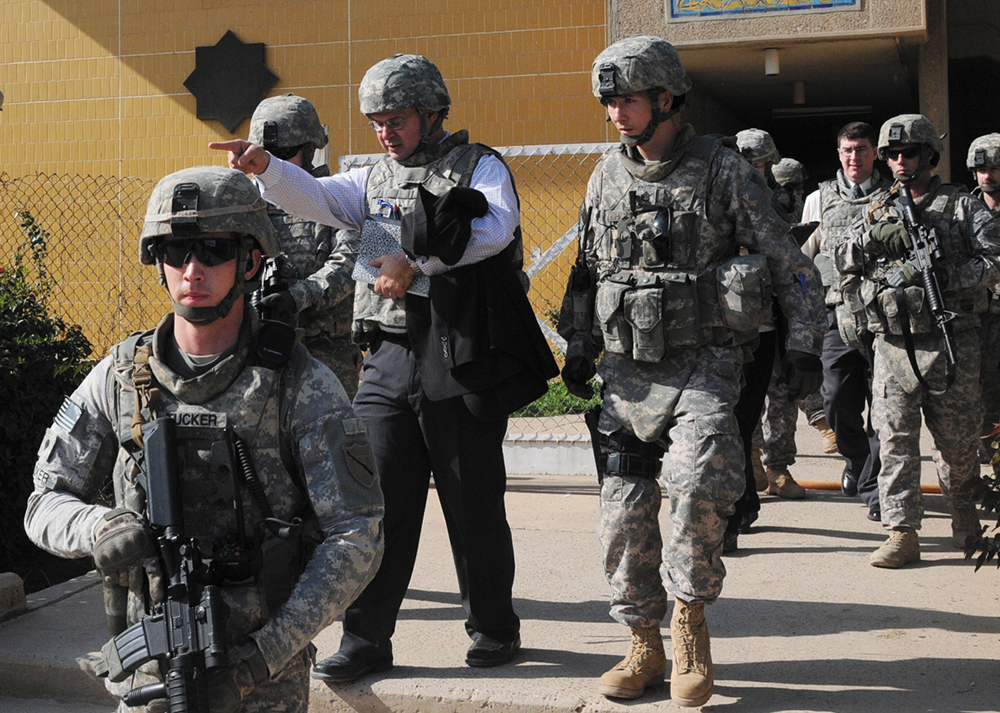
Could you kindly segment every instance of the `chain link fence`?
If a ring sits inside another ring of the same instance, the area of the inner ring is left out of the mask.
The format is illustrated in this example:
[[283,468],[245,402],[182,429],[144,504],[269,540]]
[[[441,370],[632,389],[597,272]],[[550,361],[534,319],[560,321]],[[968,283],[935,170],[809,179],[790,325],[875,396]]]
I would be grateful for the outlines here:
[[[147,200],[156,181],[143,179],[41,174],[14,178],[3,172],[0,176],[0,203],[4,208],[0,223],[0,268],[30,236],[26,226],[34,225],[47,242],[48,270],[55,282],[48,306],[53,315],[80,326],[94,347],[92,358],[99,359],[133,330],[153,326],[171,306],[154,270],[138,262],[138,242]],[[608,144],[503,147],[498,149],[514,174],[520,198],[525,251],[525,269],[531,280],[530,301],[561,366],[564,344],[554,330],[566,280],[576,253],[566,249],[573,244],[578,213],[590,175]],[[531,426],[538,431],[555,428],[554,416],[581,411],[585,403],[567,395],[557,380],[547,396],[521,414],[542,419]],[[372,163],[381,155],[341,156],[340,170]]]

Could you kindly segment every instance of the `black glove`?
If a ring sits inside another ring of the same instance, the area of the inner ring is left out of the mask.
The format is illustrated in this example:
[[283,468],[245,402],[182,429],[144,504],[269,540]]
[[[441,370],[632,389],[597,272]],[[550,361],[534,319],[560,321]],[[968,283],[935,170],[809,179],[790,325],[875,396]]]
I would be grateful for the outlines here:
[[255,642],[251,639],[247,643],[229,650],[231,665],[226,668],[209,672],[206,684],[209,696],[209,713],[235,713],[241,708],[242,703],[260,682],[267,679],[269,675],[267,665]]
[[596,373],[596,366],[593,360],[587,358],[581,354],[568,356],[561,373],[564,384],[571,395],[584,400],[591,400],[594,395],[593,387],[589,383]]
[[288,290],[285,290],[265,296],[260,302],[260,306],[262,313],[269,319],[291,324],[294,317],[298,310],[294,299]]
[[783,363],[783,380],[788,386],[788,401],[795,401],[818,391],[823,382],[823,367],[820,358],[811,354],[794,350],[788,350],[785,355]]
[[138,514],[127,509],[119,508],[106,512],[101,521],[95,526],[92,552],[96,566],[106,580],[123,587],[129,587],[129,569],[140,566],[148,553],[150,542],[145,526]]
[[476,189],[464,187],[454,187],[446,192],[435,204],[436,217],[439,228],[449,219],[460,217],[471,219],[485,216],[489,209],[489,204],[484,194]]
[[882,222],[875,224],[870,231],[867,251],[871,253],[877,253],[880,249],[891,259],[899,259],[905,256],[907,252],[912,246],[911,238],[904,226],[898,223]]

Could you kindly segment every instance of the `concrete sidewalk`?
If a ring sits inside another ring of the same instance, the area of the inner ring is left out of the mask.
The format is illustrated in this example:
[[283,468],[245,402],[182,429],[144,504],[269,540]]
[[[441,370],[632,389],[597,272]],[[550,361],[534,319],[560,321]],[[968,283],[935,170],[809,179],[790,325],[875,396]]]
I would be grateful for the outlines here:
[[[867,557],[885,538],[879,525],[867,521],[864,505],[830,490],[813,490],[806,501],[783,501],[766,495],[755,532],[740,537],[739,552],[725,560],[729,571],[722,598],[707,610],[716,670],[716,694],[703,709],[728,713],[827,712],[1000,711],[1000,574],[992,566],[977,573],[950,544],[950,527],[942,496],[927,496],[920,565],[896,571],[871,568]],[[597,694],[597,678],[625,655],[629,632],[609,618],[597,531],[598,491],[594,478],[583,476],[510,475],[507,503],[518,560],[515,607],[522,618],[523,651],[513,666],[474,670],[463,664],[467,638],[442,516],[433,493],[430,498],[417,566],[393,641],[396,668],[343,687],[313,681],[311,712],[360,711],[372,713],[498,711],[605,713],[674,710],[667,685],[634,702],[616,703]],[[92,575],[30,599],[28,613],[0,625],[0,711],[16,713],[93,713],[114,708],[89,671],[105,638],[100,589]],[[837,482],[843,464],[837,456],[803,455],[792,469],[797,479]],[[316,638],[320,658],[336,651],[341,629],[336,624]],[[805,454],[821,454],[817,432],[800,423],[799,448]],[[924,456],[924,483],[936,482],[928,455]],[[661,522],[669,529],[665,502]]]

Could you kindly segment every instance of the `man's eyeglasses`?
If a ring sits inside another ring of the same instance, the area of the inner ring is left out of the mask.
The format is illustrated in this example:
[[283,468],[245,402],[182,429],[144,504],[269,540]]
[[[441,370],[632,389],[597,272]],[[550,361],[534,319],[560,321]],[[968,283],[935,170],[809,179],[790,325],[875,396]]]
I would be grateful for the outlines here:
[[846,156],[850,155],[865,156],[871,152],[872,148],[869,146],[858,146],[854,147],[844,147],[838,149],[839,153]]
[[372,129],[377,132],[387,129],[391,131],[399,131],[409,120],[412,116],[396,116],[384,122],[374,120],[370,120],[369,124]]
[[918,157],[921,152],[921,146],[917,145],[904,148],[888,148],[884,149],[885,156],[889,160],[899,160],[901,156],[904,159],[912,159]]
[[188,263],[193,255],[206,267],[215,267],[236,258],[239,246],[239,240],[231,238],[194,238],[184,239],[162,240],[154,246],[154,254],[165,263],[175,268],[181,268]]

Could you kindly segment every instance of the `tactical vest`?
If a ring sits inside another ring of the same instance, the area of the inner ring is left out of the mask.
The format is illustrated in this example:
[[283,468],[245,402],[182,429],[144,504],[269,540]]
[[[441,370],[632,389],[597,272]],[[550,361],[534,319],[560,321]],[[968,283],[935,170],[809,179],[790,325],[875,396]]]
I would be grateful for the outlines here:
[[[278,236],[285,259],[282,263],[281,278],[286,285],[305,279],[322,268],[336,245],[336,232],[333,228],[290,215],[276,206],[268,204],[268,216]],[[308,307],[296,316],[296,326],[303,328],[306,336],[311,337],[323,332],[334,338],[350,335],[351,323],[350,303],[343,299],[334,309],[322,311]]]
[[[229,635],[234,642],[260,626],[286,600],[305,566],[308,553],[301,539],[278,539],[263,527],[262,506],[238,476],[238,460],[229,431],[234,432],[245,442],[268,504],[275,518],[288,522],[297,516],[315,525],[304,485],[293,479],[282,456],[282,443],[287,441],[284,397],[285,381],[302,372],[304,350],[297,348],[290,364],[278,371],[253,364],[246,340],[226,362],[199,378],[212,378],[216,369],[224,373],[214,383],[230,381],[225,372],[236,375],[227,388],[203,400],[186,398],[182,404],[173,394],[180,379],[155,358],[147,358],[156,332],[138,332],[114,348],[113,384],[109,384],[109,392],[116,400],[117,423],[113,424],[120,441],[126,444],[132,435],[137,400],[135,385],[146,381],[157,390],[146,406],[140,406],[142,422],[169,415],[176,423],[185,535],[194,539],[202,559],[209,564],[211,583],[220,585],[229,610]],[[122,451],[115,473],[116,504],[140,513],[146,513],[146,496],[138,480],[135,462]],[[135,592],[129,591],[127,622],[132,624],[145,616],[145,601]]]
[[[771,301],[770,278],[763,255],[739,255],[736,243],[719,235],[707,218],[706,210],[709,170],[721,142],[708,137],[694,137],[686,155],[676,166],[660,164],[645,167],[619,151],[607,154],[599,169],[602,189],[589,219],[594,232],[598,283],[594,310],[608,351],[629,355],[637,361],[661,361],[668,349],[712,344],[730,346],[752,340],[767,317]],[[711,255],[714,246],[723,254]]]
[[[872,261],[866,269],[866,279],[861,281],[860,296],[867,318],[867,329],[876,333],[902,335],[905,329],[916,335],[934,333],[938,328],[926,301],[924,288],[918,284],[899,288],[887,285],[887,277],[898,268],[898,262]],[[954,241],[951,230],[955,202],[960,195],[967,192],[966,187],[956,184],[941,184],[929,201],[917,208],[918,220],[936,233],[943,255],[936,267],[943,267],[971,257],[966,241]],[[987,287],[977,285],[968,289],[942,288],[942,295],[945,309],[956,314],[951,322],[953,331],[977,327],[979,323],[978,314],[987,310]],[[890,192],[886,201],[873,204],[869,210],[870,225],[897,215],[897,211]]]
[[[820,273],[823,285],[826,289],[825,302],[829,307],[843,303],[843,298],[840,289],[840,277],[835,268],[834,252],[847,230],[866,209],[874,196],[879,194],[878,190],[861,198],[853,198],[840,183],[837,179],[823,182],[819,186],[820,210],[820,231],[819,252],[814,261]],[[877,180],[878,176],[874,174],[873,180]]]
[[[394,207],[397,217],[411,210],[416,201],[420,184],[431,193],[439,196],[454,187],[467,187],[482,156],[492,155],[503,160],[496,151],[484,145],[468,143],[468,133],[463,130],[450,135],[438,144],[424,152],[426,162],[416,165],[404,165],[385,154],[373,167],[369,175],[366,190],[367,211],[372,215],[385,215],[387,206]],[[354,309],[355,333],[365,334],[384,326],[390,331],[402,332],[406,325],[405,299],[421,299],[412,295],[394,300],[377,294],[371,284],[358,282],[355,294]],[[519,269],[523,261],[519,227],[511,250],[512,260]]]

